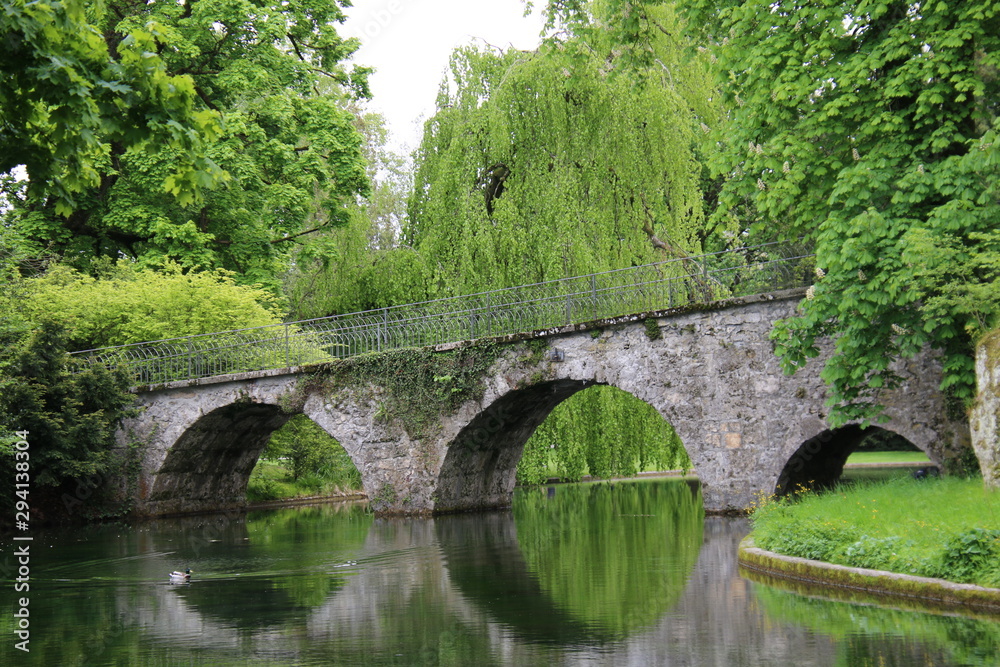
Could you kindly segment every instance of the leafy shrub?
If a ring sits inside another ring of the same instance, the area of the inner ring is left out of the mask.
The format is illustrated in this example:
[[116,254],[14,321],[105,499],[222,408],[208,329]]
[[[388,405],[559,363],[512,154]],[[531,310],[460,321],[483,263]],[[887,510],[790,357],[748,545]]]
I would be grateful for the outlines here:
[[757,545],[768,550],[792,556],[815,560],[832,561],[836,554],[845,550],[847,545],[857,541],[857,535],[852,531],[841,528],[810,522],[793,521],[781,525],[780,530],[769,531],[765,534],[757,535]]
[[273,294],[259,288],[236,284],[231,273],[221,270],[206,272],[183,271],[179,265],[167,261],[159,268],[139,267],[123,261],[106,267],[96,278],[62,265],[51,267],[43,276],[27,281],[32,295],[24,304],[28,320],[52,319],[65,325],[70,344],[78,347],[100,347],[274,324],[281,322],[280,311]]
[[879,538],[865,535],[845,548],[841,558],[837,559],[840,563],[856,567],[873,569],[898,571],[902,570],[911,571],[917,566],[904,564],[896,554],[905,543],[901,537],[893,536]]
[[940,556],[936,575],[954,581],[965,583],[978,583],[990,586],[1000,586],[1000,530],[990,530],[979,528],[972,528],[954,536],[949,540]]
[[282,485],[275,480],[259,475],[253,475],[248,483],[247,494],[248,501],[255,502],[281,499],[285,497],[283,492]]

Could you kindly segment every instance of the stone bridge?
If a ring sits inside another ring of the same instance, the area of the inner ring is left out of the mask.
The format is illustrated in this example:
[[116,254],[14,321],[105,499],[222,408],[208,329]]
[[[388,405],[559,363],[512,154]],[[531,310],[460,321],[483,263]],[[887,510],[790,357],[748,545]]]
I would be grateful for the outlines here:
[[[783,376],[768,337],[774,321],[793,315],[803,291],[793,290],[770,295],[733,299],[700,311],[660,311],[538,332],[494,342],[492,362],[482,374],[478,392],[416,429],[385,411],[386,388],[337,375],[337,382],[322,380],[335,374],[337,363],[204,379],[147,388],[138,394],[142,414],[122,425],[119,441],[140,443],[143,453],[137,503],[140,512],[153,515],[225,509],[244,505],[247,480],[271,433],[297,413],[304,413],[340,442],[356,464],[376,513],[427,514],[508,506],[515,481],[515,470],[527,439],[557,404],[579,391],[595,385],[612,385],[650,404],[676,429],[702,483],[706,510],[723,512],[744,509],[757,497],[801,483],[828,482],[839,477],[845,459],[866,433],[857,423],[834,429],[827,423],[826,389],[819,375],[824,355],[793,376]],[[950,418],[939,389],[940,366],[930,352],[901,363],[902,387],[882,395],[889,420],[879,426],[907,438],[938,464],[945,464],[970,446],[967,422]]]

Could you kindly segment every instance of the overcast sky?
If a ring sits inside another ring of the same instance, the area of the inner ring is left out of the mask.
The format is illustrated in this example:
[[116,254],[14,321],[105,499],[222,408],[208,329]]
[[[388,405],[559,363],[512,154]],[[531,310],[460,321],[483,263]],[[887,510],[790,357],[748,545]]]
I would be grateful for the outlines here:
[[363,44],[353,59],[358,64],[374,67],[377,72],[370,78],[373,100],[368,107],[385,115],[393,136],[393,143],[408,152],[416,148],[422,131],[422,121],[432,114],[439,84],[446,69],[450,53],[456,47],[478,39],[499,47],[534,48],[538,43],[543,20],[537,9],[531,16],[525,18],[523,0],[353,0],[354,7],[347,9],[348,21],[341,27],[341,35],[358,37]]

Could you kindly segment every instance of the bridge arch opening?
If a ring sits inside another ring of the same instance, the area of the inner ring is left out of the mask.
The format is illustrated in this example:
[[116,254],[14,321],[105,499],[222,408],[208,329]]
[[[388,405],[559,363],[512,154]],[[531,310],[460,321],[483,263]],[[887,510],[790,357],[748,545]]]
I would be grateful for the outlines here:
[[863,428],[856,423],[835,429],[828,429],[804,442],[787,461],[779,477],[775,490],[776,495],[784,495],[802,489],[827,489],[833,487],[841,478],[847,458],[858,449],[879,449],[898,451],[921,451],[917,446],[904,437],[890,430],[873,426]]
[[[304,449],[296,441],[307,435],[316,436],[322,429],[306,416],[286,413],[278,405],[245,401],[238,401],[209,411],[191,424],[170,448],[156,474],[148,497],[149,505],[156,514],[165,514],[210,511],[246,505],[248,484],[254,470],[275,434],[284,435],[287,449]],[[282,458],[281,447],[275,449],[275,458]],[[286,458],[298,457],[299,451],[291,451]],[[305,466],[315,463],[316,457],[310,462],[307,451]]]
[[[442,466],[435,495],[434,512],[449,512],[507,506],[516,483],[540,484],[552,477],[574,480],[586,473],[602,478],[633,475],[654,461],[664,469],[689,469],[693,467],[682,443],[665,418],[651,406],[626,391],[589,380],[551,380],[514,390],[500,398],[463,428],[449,447]],[[601,443],[595,447],[587,447],[590,442]],[[632,420],[637,424],[630,428],[628,421]]]
[[321,426],[304,414],[297,414],[272,433],[250,475],[246,496],[249,502],[272,500],[305,494],[315,496],[355,494],[363,490],[360,472],[346,450],[337,439],[329,435]]

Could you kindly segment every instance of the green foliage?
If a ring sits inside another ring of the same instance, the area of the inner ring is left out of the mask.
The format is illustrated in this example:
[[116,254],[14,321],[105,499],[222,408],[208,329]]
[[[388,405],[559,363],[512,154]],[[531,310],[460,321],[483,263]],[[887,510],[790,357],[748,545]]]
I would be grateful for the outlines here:
[[293,316],[298,319],[364,311],[393,305],[422,302],[428,299],[430,274],[423,256],[409,247],[388,245],[372,248],[372,234],[376,229],[368,210],[360,207],[351,210],[346,225],[325,232],[296,257],[294,269],[285,277],[284,290],[290,302]]
[[578,482],[585,473],[602,478],[633,476],[637,472],[653,468],[662,470],[689,469],[691,464],[683,445],[669,424],[654,408],[639,399],[612,387],[593,387],[578,393],[558,405],[527,441],[517,469],[517,481],[522,484],[538,484],[553,476]]
[[651,342],[659,339],[662,337],[662,333],[659,327],[657,320],[653,318],[649,318],[644,321],[645,332],[647,337]]
[[847,531],[838,530],[826,525],[811,523],[787,522],[780,534],[770,535],[765,548],[776,552],[816,560],[833,560],[838,549],[842,548],[845,542],[850,544],[855,535]]
[[917,229],[910,236],[913,246],[909,260],[920,263],[914,265],[916,281],[922,286],[922,309],[930,324],[955,320],[964,324],[964,332],[955,331],[955,335],[966,334],[976,338],[1000,325],[1000,261],[1000,231],[970,232],[964,239],[956,236],[935,237],[929,230]]
[[360,474],[343,447],[317,424],[302,414],[295,416],[282,427],[274,432],[261,456],[261,460],[290,463],[293,480],[297,481],[308,475],[314,475],[320,479],[351,489],[361,488]]
[[[619,484],[589,484],[558,487],[553,498],[542,488],[521,491],[512,508],[517,526],[517,537],[533,579],[557,609],[568,611],[568,617],[615,638],[626,637],[657,622],[682,596],[701,547],[704,522],[700,495],[693,494],[687,484],[676,480]],[[671,568],[649,567],[650,557],[667,559],[663,549],[668,549]]]
[[280,311],[271,293],[259,288],[236,284],[231,274],[223,270],[207,272],[183,272],[178,264],[167,262],[158,270],[137,267],[129,262],[121,261],[113,265],[106,264],[96,278],[62,265],[54,266],[42,276],[27,281],[31,296],[22,304],[24,314],[31,322],[51,318],[64,324],[70,341],[77,348],[109,346],[279,323]]
[[[52,249],[83,269],[96,257],[124,257],[154,263],[170,257],[186,268],[234,270],[244,282],[277,285],[277,275],[286,269],[292,249],[315,231],[344,222],[346,204],[368,191],[354,115],[346,109],[346,98],[367,95],[364,67],[349,71],[339,64],[357,48],[357,40],[341,40],[334,26],[343,19],[342,0],[247,3],[213,2],[135,4],[114,0],[104,4],[92,36],[100,49],[107,43],[127,53],[137,34],[155,25],[157,39],[146,39],[139,50],[149,54],[151,64],[162,68],[156,81],[185,95],[192,112],[222,119],[222,129],[207,148],[208,157],[228,173],[227,183],[192,197],[191,191],[211,184],[201,172],[176,170],[185,160],[177,141],[122,142],[102,127],[81,129],[100,153],[100,160],[91,159],[90,174],[70,211],[56,210],[49,200],[32,193],[16,193],[5,220],[20,229],[34,253]],[[162,120],[166,127],[180,127],[175,121]],[[79,127],[70,122],[65,129],[75,133]]]
[[308,381],[322,384],[328,389],[339,387],[353,387],[365,391],[380,392],[381,410],[380,418],[386,421],[397,419],[412,437],[418,438],[427,433],[440,414],[453,411],[466,401],[480,397],[484,389],[484,378],[487,370],[499,356],[501,350],[491,342],[466,346],[449,352],[436,352],[430,349],[405,349],[365,355],[335,361]]
[[942,478],[938,480],[918,480],[902,477],[885,482],[859,483],[820,495],[807,493],[781,499],[768,499],[753,511],[753,537],[758,547],[784,554],[848,565],[932,577],[996,587],[1000,581],[1000,514],[995,495],[985,490],[980,479]]
[[703,122],[713,122],[717,113],[708,101],[706,60],[683,57],[683,44],[668,35],[680,28],[676,17],[666,7],[654,10],[664,30],[649,33],[656,60],[639,72],[624,67],[611,41],[598,30],[551,40],[537,52],[497,52],[467,47],[453,53],[450,75],[439,92],[438,111],[427,123],[416,161],[415,182],[404,239],[433,262],[434,287],[442,293],[470,293],[503,286],[531,283],[697,253],[710,232],[705,230],[700,187],[701,170],[695,149]]
[[147,16],[115,34],[112,49],[102,34],[106,10],[119,11],[109,3],[87,3],[82,0],[2,0],[0,10],[0,108],[4,109],[0,133],[0,175],[24,164],[32,183],[33,195],[49,203],[59,215],[69,215],[85,198],[81,194],[100,185],[103,176],[109,175],[109,145],[119,151],[153,145],[169,147],[176,158],[155,185],[160,191],[169,180],[173,194],[183,201],[198,201],[205,188],[220,180],[222,172],[205,153],[205,144],[219,135],[219,115],[196,105],[197,94],[192,76],[171,68],[163,54],[165,46],[175,46],[175,32],[158,18]]
[[946,545],[940,561],[940,576],[962,582],[976,582],[986,586],[1000,588],[1000,529],[987,530],[980,528],[973,528],[953,536]]
[[411,247],[400,244],[399,233],[406,221],[406,201],[412,186],[412,177],[407,160],[388,147],[388,131],[381,116],[371,113],[359,114],[356,121],[364,138],[363,149],[371,192],[365,200],[348,206],[346,224],[325,230],[295,254],[294,266],[284,279],[284,292],[290,300],[293,317],[302,319],[340,313],[356,312],[394,305],[420,302],[428,299],[430,275],[425,258]]
[[[5,438],[14,431],[28,431],[31,482],[41,487],[59,487],[78,480],[104,479],[106,475],[119,473],[122,461],[114,455],[115,443],[114,432],[118,420],[130,414],[134,397],[126,392],[127,382],[125,378],[102,367],[76,367],[66,353],[67,336],[61,326],[52,322],[44,322],[26,339],[5,337],[0,380],[0,433]],[[0,467],[6,479],[14,480],[13,457],[1,456]]]
[[720,148],[712,172],[726,178],[714,219],[724,219],[750,202],[762,220],[792,238],[803,234],[816,243],[818,278],[801,315],[776,327],[775,348],[788,372],[817,355],[817,340],[828,335],[836,340],[835,352],[822,373],[830,387],[834,421],[869,420],[879,416],[878,393],[900,384],[890,362],[913,354],[929,344],[942,350],[945,374],[942,386],[963,400],[971,397],[974,382],[968,334],[996,318],[996,220],[1000,217],[998,128],[1000,7],[990,0],[916,5],[896,0],[784,3],[695,0],[685,4],[686,15],[717,62],[718,81],[732,114],[713,136]]

